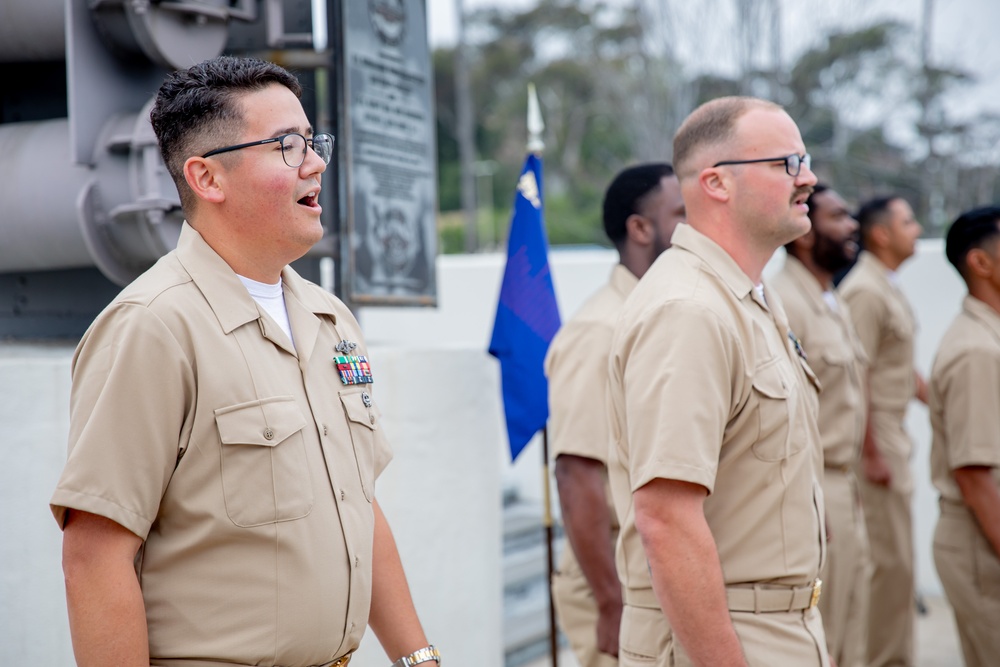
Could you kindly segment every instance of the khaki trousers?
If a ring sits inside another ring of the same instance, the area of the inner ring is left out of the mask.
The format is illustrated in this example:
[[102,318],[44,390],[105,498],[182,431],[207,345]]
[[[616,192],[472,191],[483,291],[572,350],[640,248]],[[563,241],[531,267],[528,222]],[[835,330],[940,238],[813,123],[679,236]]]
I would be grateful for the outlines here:
[[[759,613],[738,611],[730,611],[730,616],[750,667],[830,667],[821,615],[817,606],[803,610]],[[691,667],[692,662],[684,648],[673,636],[666,618],[659,607],[652,589],[626,589],[620,640],[620,667]]]
[[620,634],[619,657],[620,667],[670,667],[668,648],[671,640],[670,628],[665,615],[659,607],[653,608],[631,605],[626,602],[624,607]]
[[[748,663],[752,667],[830,667],[821,615],[816,607],[801,611],[764,613],[742,612],[729,612]],[[693,663],[679,642],[671,640],[668,649],[668,667],[692,667]]]
[[953,609],[966,667],[991,667],[1000,664],[1000,560],[987,541],[975,519],[965,506],[941,501],[941,513],[935,531],[933,549],[936,568],[949,602]]
[[892,471],[891,487],[869,484],[860,473],[859,484],[867,529],[872,567],[869,592],[867,667],[914,667],[915,590],[912,515],[912,474],[909,467],[910,441],[902,426],[903,414],[872,411],[871,416],[879,449]]
[[[598,617],[597,605],[590,587],[574,558],[568,553],[564,553],[559,572],[553,573],[552,586],[553,600],[558,621],[581,667],[617,667],[618,661],[615,657],[598,651],[596,643],[596,629]],[[569,553],[570,547],[567,540],[564,549]]]
[[822,574],[823,586],[819,607],[822,615],[828,649],[839,667],[865,667],[868,603],[868,581],[870,570],[867,533],[856,480],[852,472],[827,467],[824,475],[823,488],[830,538],[827,548],[827,560]]

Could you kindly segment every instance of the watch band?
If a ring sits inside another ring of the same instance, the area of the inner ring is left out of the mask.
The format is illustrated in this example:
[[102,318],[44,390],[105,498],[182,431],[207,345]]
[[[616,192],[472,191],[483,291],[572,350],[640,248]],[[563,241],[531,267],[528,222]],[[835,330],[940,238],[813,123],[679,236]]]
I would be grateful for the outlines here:
[[434,660],[439,666],[441,661],[440,653],[433,645],[429,645],[414,652],[407,656],[403,656],[393,663],[390,667],[412,667],[418,664]]

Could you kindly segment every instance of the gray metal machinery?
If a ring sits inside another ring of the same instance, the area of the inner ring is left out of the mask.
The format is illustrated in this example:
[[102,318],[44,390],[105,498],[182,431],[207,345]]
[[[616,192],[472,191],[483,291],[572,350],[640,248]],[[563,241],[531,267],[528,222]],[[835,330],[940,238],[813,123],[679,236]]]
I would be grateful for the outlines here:
[[[97,313],[125,285],[176,245],[182,220],[178,194],[162,162],[147,115],[154,94],[167,72],[225,53],[253,54],[294,68],[304,83],[303,103],[314,126],[336,134],[343,117],[339,61],[343,46],[340,25],[348,1],[369,9],[373,16],[405,17],[404,6],[410,0],[40,0],[3,0],[0,16],[0,208],[0,338],[50,338],[79,336]],[[326,236],[295,268],[319,282],[319,258],[339,253],[338,229],[345,210],[339,203],[345,187],[339,178],[344,150],[338,135],[338,156],[327,173],[327,182],[341,185],[323,188]]]

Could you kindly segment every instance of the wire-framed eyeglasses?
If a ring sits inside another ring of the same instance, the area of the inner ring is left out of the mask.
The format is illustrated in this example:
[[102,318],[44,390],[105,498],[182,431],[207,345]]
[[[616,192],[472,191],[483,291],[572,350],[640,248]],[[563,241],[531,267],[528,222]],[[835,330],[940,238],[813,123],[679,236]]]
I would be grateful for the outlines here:
[[744,160],[729,160],[716,163],[712,168],[727,165],[732,165],[762,163],[777,162],[784,162],[785,169],[787,174],[792,177],[796,177],[800,174],[802,166],[811,169],[811,155],[807,153],[802,155],[795,154],[779,157]]
[[299,133],[289,133],[276,137],[219,148],[208,152],[201,156],[205,158],[219,154],[270,143],[279,143],[283,159],[288,166],[294,168],[300,167],[304,161],[308,147],[312,147],[315,153],[322,159],[325,164],[329,164],[332,157],[334,142],[334,137],[326,133],[319,133],[308,139]]

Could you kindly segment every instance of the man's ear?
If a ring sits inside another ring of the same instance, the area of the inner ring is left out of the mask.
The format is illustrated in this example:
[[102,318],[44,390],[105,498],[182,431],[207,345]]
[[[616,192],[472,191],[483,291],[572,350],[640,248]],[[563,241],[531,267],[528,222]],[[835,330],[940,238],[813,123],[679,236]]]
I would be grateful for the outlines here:
[[888,245],[889,241],[889,229],[887,224],[874,224],[870,229],[867,236],[866,242],[879,247],[884,247]]
[[183,171],[186,182],[198,198],[213,203],[220,203],[225,200],[224,179],[225,171],[217,161],[211,163],[207,158],[191,157],[186,160]]
[[968,273],[979,278],[987,278],[993,274],[995,270],[995,260],[987,251],[981,248],[973,248],[967,253],[965,261]]
[[639,214],[631,214],[626,220],[625,225],[627,238],[637,245],[644,246],[650,246],[653,242],[654,234],[652,221]]
[[706,168],[699,173],[698,178],[698,185],[709,197],[717,201],[724,202],[728,201],[730,197],[730,190],[731,184],[730,177],[716,168]]

